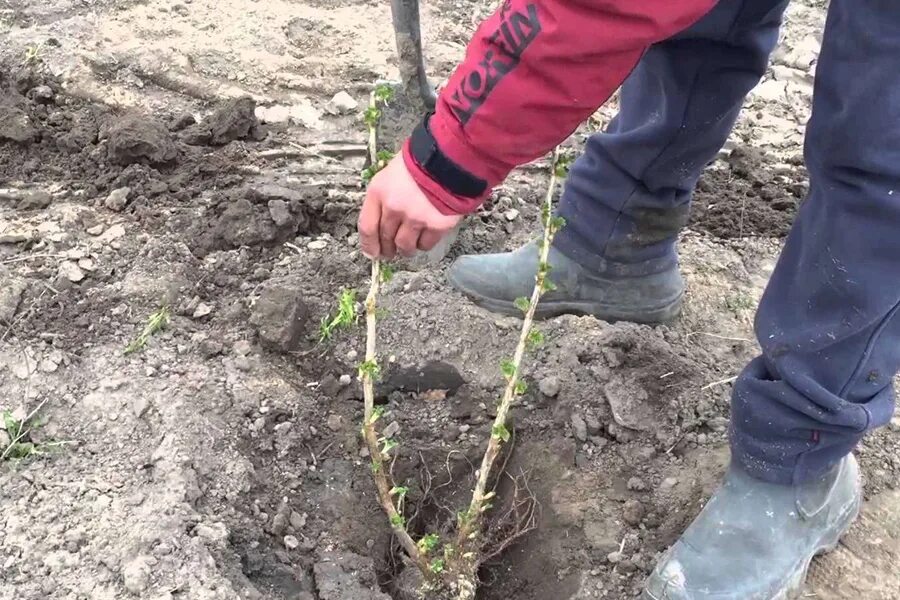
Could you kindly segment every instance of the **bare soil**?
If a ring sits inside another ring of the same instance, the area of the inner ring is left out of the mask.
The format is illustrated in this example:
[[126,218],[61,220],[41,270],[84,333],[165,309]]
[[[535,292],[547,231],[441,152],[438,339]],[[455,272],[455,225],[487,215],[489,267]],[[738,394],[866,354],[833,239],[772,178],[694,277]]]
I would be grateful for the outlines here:
[[[363,130],[356,110],[339,110],[330,99],[345,90],[363,106],[374,79],[396,75],[386,2],[289,0],[33,2],[12,0],[0,6],[0,409],[28,412],[41,404],[46,422],[32,438],[70,442],[49,455],[0,466],[0,600],[150,599],[387,600],[401,571],[376,502],[358,432],[362,409],[355,371],[364,347],[359,326],[319,341],[319,324],[343,289],[365,290],[368,268],[353,230],[362,196]],[[483,568],[481,599],[633,598],[660,551],[675,540],[712,492],[728,461],[726,430],[731,379],[758,350],[752,334],[752,314],[808,182],[799,156],[824,10],[819,2],[800,1],[792,8],[771,71],[750,98],[729,145],[707,171],[697,190],[691,224],[679,243],[689,292],[683,317],[669,326],[654,328],[565,316],[540,324],[548,342],[526,360],[529,391],[515,411],[515,446],[506,472],[525,477],[540,506],[538,527]],[[403,445],[395,472],[408,478],[418,531],[439,529],[464,501],[502,382],[497,363],[513,349],[519,321],[478,310],[448,286],[442,273],[452,255],[514,248],[535,232],[545,177],[534,165],[519,170],[463,228],[447,260],[426,269],[404,266],[387,287],[380,335],[388,365],[379,393]],[[806,594],[814,598],[892,600],[900,597],[900,419],[859,446],[869,501],[859,522],[836,552],[815,562]],[[438,0],[425,6],[426,45],[435,81],[451,69],[488,2]],[[123,354],[151,315],[165,304],[173,313],[170,324],[137,353]],[[613,114],[614,101],[568,141],[573,148]]]

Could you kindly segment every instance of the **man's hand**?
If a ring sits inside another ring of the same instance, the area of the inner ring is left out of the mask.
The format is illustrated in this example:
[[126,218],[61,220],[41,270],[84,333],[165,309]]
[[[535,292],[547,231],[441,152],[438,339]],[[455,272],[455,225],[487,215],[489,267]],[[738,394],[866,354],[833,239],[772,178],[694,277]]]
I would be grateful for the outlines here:
[[393,259],[398,253],[404,256],[412,256],[418,251],[429,251],[463,219],[460,215],[449,216],[441,214],[430,202],[408,171],[402,157],[398,155],[381,171],[373,178],[369,186],[359,219],[359,232],[362,251],[369,258]]

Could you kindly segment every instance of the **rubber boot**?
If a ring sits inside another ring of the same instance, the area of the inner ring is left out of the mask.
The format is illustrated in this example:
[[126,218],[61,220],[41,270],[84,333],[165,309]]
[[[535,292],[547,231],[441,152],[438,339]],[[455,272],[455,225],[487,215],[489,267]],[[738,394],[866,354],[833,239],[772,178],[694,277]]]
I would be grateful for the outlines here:
[[[537,318],[547,318],[564,314],[592,315],[608,322],[623,321],[652,324],[670,321],[679,314],[685,285],[676,265],[665,271],[642,275],[600,274],[588,270],[555,248],[551,248],[548,262],[551,267],[549,278],[557,287],[543,296],[536,312]],[[476,304],[493,312],[517,316],[523,313],[514,305],[518,297],[530,297],[534,286],[539,256],[539,244],[536,240],[510,253],[464,256],[456,260],[449,270],[448,277],[452,285],[472,299]]]
[[650,577],[642,596],[642,600],[786,600],[794,598],[801,592],[811,560],[817,555],[834,548],[842,535],[858,515],[861,502],[861,486],[857,461],[849,454],[824,475],[804,484],[787,486],[769,483],[753,478],[733,463],[722,485],[685,533],[663,557]]

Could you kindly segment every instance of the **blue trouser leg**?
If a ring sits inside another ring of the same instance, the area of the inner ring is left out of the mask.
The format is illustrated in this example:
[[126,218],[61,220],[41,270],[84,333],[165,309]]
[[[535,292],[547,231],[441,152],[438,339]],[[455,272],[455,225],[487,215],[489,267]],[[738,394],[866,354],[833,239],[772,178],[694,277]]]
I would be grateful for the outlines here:
[[755,476],[778,483],[800,482],[820,474],[849,452],[866,432],[889,421],[894,409],[892,379],[900,367],[900,115],[900,5],[894,0],[832,0],[816,77],[812,117],[807,131],[806,158],[811,180],[810,196],[803,204],[757,313],[756,332],[764,354],[748,366],[735,385],[732,403],[732,446],[735,459]]
[[584,153],[572,167],[559,211],[568,224],[554,241],[557,248],[581,264],[596,271],[629,274],[643,274],[668,270],[676,264],[675,243],[679,231],[687,221],[691,194],[702,171],[723,146],[735,122],[746,94],[756,85],[766,69],[770,53],[777,42],[779,26],[788,0],[721,0],[712,11],[690,29],[650,49],[621,90],[621,111],[604,132],[589,139]]

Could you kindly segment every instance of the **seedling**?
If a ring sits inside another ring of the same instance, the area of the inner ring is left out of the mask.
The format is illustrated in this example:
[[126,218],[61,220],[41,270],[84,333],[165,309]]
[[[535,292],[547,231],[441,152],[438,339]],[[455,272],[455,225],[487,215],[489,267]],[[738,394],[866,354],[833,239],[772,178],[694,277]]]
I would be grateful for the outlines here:
[[336,330],[348,328],[358,322],[358,315],[356,307],[356,294],[355,290],[343,290],[339,296],[338,305],[335,315],[330,318],[324,317],[320,325],[320,342],[330,339]]
[[[521,333],[512,358],[500,361],[500,371],[505,382],[504,392],[499,402],[487,449],[483,458],[469,506],[457,514],[457,531],[454,539],[444,541],[436,534],[428,534],[415,542],[408,531],[403,511],[408,488],[395,484],[388,463],[399,443],[394,439],[379,435],[376,428],[384,409],[375,406],[374,383],[380,376],[377,346],[378,297],[382,284],[390,278],[390,271],[378,260],[372,260],[370,287],[365,302],[366,326],[366,352],[364,361],[359,367],[359,377],[363,387],[364,413],[362,432],[372,462],[371,467],[379,501],[396,537],[409,559],[419,570],[424,578],[423,590],[428,592],[428,598],[452,598],[456,600],[475,600],[478,569],[484,560],[482,535],[483,515],[491,509],[495,493],[486,489],[503,446],[513,440],[506,419],[513,403],[528,390],[522,379],[522,361],[526,351],[537,347],[545,341],[542,333],[533,329],[535,311],[543,294],[556,288],[550,279],[549,252],[554,235],[564,226],[564,221],[553,214],[553,202],[557,182],[568,172],[568,162],[557,147],[552,156],[549,186],[542,209],[542,233],[534,286],[531,296],[517,299],[515,303],[524,316]],[[392,157],[377,150],[377,129],[382,105],[390,99],[389,88],[378,86],[372,94],[363,118],[369,130],[368,143],[370,165],[362,177],[368,182]],[[442,545],[442,556],[434,556]]]
[[43,456],[58,448],[64,446],[67,442],[58,441],[36,442],[32,440],[31,435],[35,430],[43,426],[47,421],[37,414],[45,403],[41,403],[37,408],[24,418],[16,419],[12,412],[8,410],[0,411],[0,429],[5,430],[6,435],[3,437],[9,439],[5,446],[0,445],[0,461],[13,460],[21,460],[37,456]]
[[26,48],[25,54],[23,60],[23,65],[27,67],[35,67],[43,62],[43,56],[45,48],[45,44],[42,42],[35,45],[31,45]]
[[164,306],[150,316],[142,331],[125,349],[124,353],[127,355],[143,350],[145,348],[151,337],[163,330],[169,324],[171,313],[168,306]]

